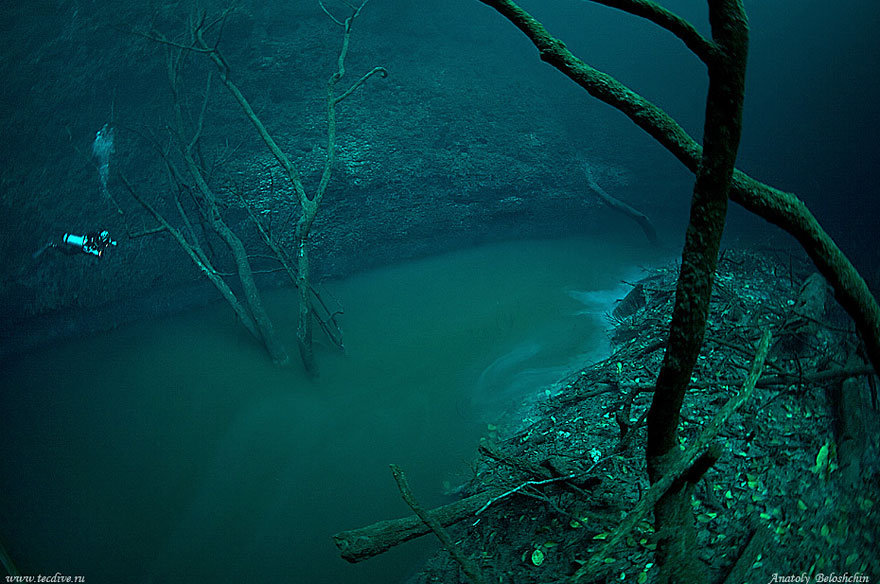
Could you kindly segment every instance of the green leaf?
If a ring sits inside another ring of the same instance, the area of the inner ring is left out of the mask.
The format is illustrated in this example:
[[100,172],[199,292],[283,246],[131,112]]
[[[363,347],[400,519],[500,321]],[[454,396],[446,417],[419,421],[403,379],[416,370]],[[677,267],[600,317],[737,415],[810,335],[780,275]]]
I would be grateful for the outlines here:
[[818,474],[825,468],[827,468],[830,451],[830,446],[827,440],[826,443],[822,446],[817,454],[816,459],[816,463],[812,470],[813,473]]

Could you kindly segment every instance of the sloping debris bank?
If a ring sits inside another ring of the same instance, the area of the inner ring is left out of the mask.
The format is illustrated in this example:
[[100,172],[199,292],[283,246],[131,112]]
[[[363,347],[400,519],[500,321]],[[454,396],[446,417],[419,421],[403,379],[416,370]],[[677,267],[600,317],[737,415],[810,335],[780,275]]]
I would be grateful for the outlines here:
[[[758,338],[765,329],[772,332],[771,351],[752,397],[727,422],[718,439],[722,456],[698,483],[692,503],[698,530],[698,554],[721,581],[766,583],[776,576],[808,574],[814,582],[821,576],[880,579],[880,538],[877,380],[858,355],[858,343],[851,326],[829,297],[825,282],[803,262],[770,252],[727,250],[720,259],[705,342],[682,411],[682,448],[695,440],[704,424],[739,390],[751,366]],[[452,536],[458,554],[478,566],[485,583],[567,582],[615,529],[649,486],[645,468],[645,417],[662,360],[678,270],[671,266],[650,271],[611,314],[613,355],[575,374],[534,415],[489,427],[463,499],[431,512]],[[600,569],[581,582],[633,581],[643,583],[654,581],[652,517],[648,515],[604,558]],[[383,522],[334,536],[344,558],[358,562],[419,534],[431,533],[421,520],[414,517]],[[414,584],[468,582],[458,561],[442,550],[409,583]]]

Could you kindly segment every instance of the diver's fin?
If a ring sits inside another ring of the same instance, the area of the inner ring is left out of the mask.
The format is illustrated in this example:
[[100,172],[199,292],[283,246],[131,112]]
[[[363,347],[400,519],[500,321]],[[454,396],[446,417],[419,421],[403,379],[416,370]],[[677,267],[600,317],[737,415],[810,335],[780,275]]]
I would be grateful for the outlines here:
[[45,244],[38,250],[32,254],[32,259],[36,259],[45,252],[45,250],[49,248],[54,246],[54,243],[51,241]]

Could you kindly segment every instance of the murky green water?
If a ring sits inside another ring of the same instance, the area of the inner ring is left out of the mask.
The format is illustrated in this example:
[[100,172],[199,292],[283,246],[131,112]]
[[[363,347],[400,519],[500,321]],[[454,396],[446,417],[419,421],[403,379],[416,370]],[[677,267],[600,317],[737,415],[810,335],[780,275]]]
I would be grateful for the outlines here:
[[[189,314],[149,322],[24,356],[5,366],[3,374],[0,537],[24,573],[84,574],[89,582],[263,581],[305,583],[395,583],[403,580],[435,546],[426,538],[354,567],[339,559],[329,535],[381,519],[409,514],[387,467],[392,462],[402,465],[424,505],[444,504],[443,483],[463,482],[485,425],[581,361],[601,354],[606,344],[599,315],[620,292],[611,290],[639,264],[651,262],[643,248],[630,249],[578,240],[499,244],[408,263],[330,284],[326,289],[343,303],[347,356],[319,347],[320,380],[308,382],[296,367],[277,370],[235,322],[223,303]],[[267,305],[290,350],[294,354],[295,296],[287,290],[268,294]]]

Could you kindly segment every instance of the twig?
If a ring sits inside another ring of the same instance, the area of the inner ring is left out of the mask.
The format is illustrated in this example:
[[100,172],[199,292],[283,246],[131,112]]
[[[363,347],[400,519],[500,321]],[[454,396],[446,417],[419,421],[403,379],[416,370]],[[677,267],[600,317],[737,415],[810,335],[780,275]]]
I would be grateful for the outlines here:
[[383,67],[377,66],[365,74],[360,78],[347,90],[334,99],[334,103],[338,103],[342,101],[352,93],[370,77],[375,74],[380,74],[382,78],[388,78],[388,71]]
[[850,377],[875,375],[876,373],[872,367],[868,366],[860,366],[856,367],[848,367],[818,372],[812,374],[798,375],[784,373],[760,378],[757,387],[766,387],[774,385],[789,384],[795,381],[811,384],[845,379]]
[[[597,466],[616,456],[616,451],[595,461],[591,466],[582,472],[570,472],[563,475],[544,479],[528,480],[511,489],[507,490],[489,498],[484,505],[473,514],[478,516],[493,504],[514,494],[519,493],[529,496],[533,496],[523,490],[528,487],[541,486],[557,482],[570,481],[576,479],[588,477]],[[535,474],[546,476],[547,469],[542,466],[537,466],[524,459],[508,455],[498,450],[494,444],[485,439],[480,441],[480,450],[499,461]]]
[[629,426],[628,431],[622,436],[617,445],[616,450],[621,453],[628,447],[636,433],[636,431],[646,423],[646,419],[649,412],[649,408],[646,408],[635,423]]
[[494,503],[516,493],[529,486],[540,486],[552,483],[569,480],[578,477],[577,473],[573,473],[568,475],[541,480],[529,480],[522,483],[516,487],[489,499],[480,509],[476,511],[475,515],[479,515]]
[[345,25],[343,21],[341,21],[334,16],[325,6],[322,0],[318,0],[319,5],[322,10],[332,21],[341,26]]

